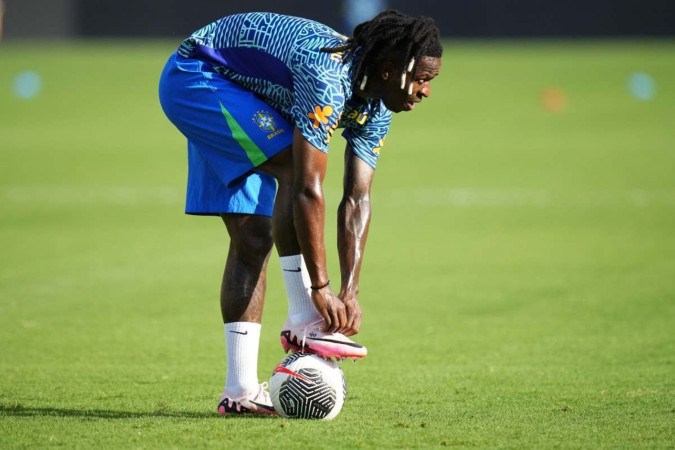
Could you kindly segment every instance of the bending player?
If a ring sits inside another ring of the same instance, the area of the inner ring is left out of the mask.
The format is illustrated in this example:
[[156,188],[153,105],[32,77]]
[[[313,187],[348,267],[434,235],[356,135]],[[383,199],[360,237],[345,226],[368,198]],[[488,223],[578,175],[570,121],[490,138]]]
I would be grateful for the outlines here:
[[[324,357],[362,358],[367,349],[347,337],[359,332],[362,312],[358,300],[360,272],[370,219],[370,191],[376,163],[391,121],[391,112],[410,111],[431,93],[430,82],[440,72],[442,51],[438,29],[430,18],[409,16],[389,10],[357,26],[349,39],[324,25],[305,19],[269,13],[252,13],[227,16],[200,29],[185,40],[167,62],[160,80],[160,102],[167,116],[187,138],[189,163],[186,214],[221,216],[231,240],[221,287],[221,306],[227,349],[227,381],[218,406],[219,414],[274,413],[267,391],[258,381],[257,364],[260,329],[266,282],[266,268],[273,244],[279,253],[288,300],[288,318],[280,334],[283,349],[311,351]],[[328,144],[338,126],[346,139],[343,197],[338,210],[338,247],[342,275],[336,296],[327,271],[324,238],[325,211],[322,184],[326,172]]]

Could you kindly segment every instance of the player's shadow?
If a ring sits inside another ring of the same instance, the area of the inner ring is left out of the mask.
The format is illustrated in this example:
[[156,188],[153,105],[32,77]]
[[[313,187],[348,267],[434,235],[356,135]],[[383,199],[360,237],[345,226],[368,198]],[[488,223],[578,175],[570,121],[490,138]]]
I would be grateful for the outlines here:
[[[223,419],[214,412],[194,412],[161,410],[155,411],[139,412],[112,410],[88,409],[51,408],[45,407],[41,408],[25,407],[21,405],[4,405],[0,404],[0,417],[68,417],[86,419],[100,419],[109,420],[155,418],[196,419]],[[252,414],[248,416],[230,416],[227,420],[236,419],[240,419],[253,418]],[[256,415],[254,419],[269,418],[274,416],[262,416]]]

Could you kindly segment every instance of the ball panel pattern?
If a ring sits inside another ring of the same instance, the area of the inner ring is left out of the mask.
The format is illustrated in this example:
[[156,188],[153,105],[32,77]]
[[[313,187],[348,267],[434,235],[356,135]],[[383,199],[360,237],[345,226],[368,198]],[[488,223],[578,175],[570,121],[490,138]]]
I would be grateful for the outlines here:
[[332,411],[336,404],[336,391],[324,381],[320,370],[308,368],[310,369],[299,369],[298,374],[302,375],[305,379],[290,376],[286,381],[282,383],[279,393],[279,401],[287,416],[294,418],[306,418],[323,419]]
[[275,367],[269,382],[270,395],[275,409],[281,416],[292,418],[315,419],[331,420],[339,414],[344,404],[347,390],[346,378],[338,365],[333,361],[327,360],[312,354],[297,352],[285,358]]

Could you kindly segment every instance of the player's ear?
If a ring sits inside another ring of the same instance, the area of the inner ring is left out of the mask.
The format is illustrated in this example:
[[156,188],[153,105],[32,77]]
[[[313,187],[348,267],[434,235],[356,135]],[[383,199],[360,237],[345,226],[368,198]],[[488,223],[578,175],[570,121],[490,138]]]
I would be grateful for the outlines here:
[[382,65],[380,70],[381,76],[383,80],[387,80],[391,77],[393,76],[394,68],[394,63],[389,61],[385,61]]

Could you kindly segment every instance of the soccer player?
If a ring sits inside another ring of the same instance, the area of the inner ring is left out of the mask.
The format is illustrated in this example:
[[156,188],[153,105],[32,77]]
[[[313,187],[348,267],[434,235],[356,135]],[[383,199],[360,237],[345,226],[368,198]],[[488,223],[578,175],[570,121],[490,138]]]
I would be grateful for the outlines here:
[[[230,238],[220,297],[227,353],[226,383],[217,408],[221,415],[244,413],[274,414],[265,383],[259,384],[257,373],[260,326],[266,283],[266,268],[273,244],[279,255],[288,301],[288,316],[280,335],[284,350],[304,350],[328,358],[362,358],[367,349],[348,338],[360,330],[359,277],[370,219],[370,190],[377,161],[394,112],[409,111],[431,93],[430,82],[440,71],[442,50],[438,29],[432,20],[388,10],[357,26],[349,39],[319,22],[271,13],[247,13],[224,17],[191,34],[168,60],[160,79],[160,102],[168,118],[188,139],[187,214],[221,216]],[[328,144],[336,128],[342,128],[347,144],[344,161],[344,194],[338,210],[338,246],[342,280],[335,295],[327,272],[324,239],[325,210],[322,184],[327,167]]]

